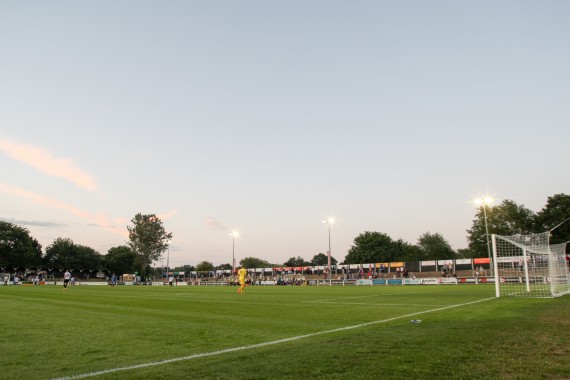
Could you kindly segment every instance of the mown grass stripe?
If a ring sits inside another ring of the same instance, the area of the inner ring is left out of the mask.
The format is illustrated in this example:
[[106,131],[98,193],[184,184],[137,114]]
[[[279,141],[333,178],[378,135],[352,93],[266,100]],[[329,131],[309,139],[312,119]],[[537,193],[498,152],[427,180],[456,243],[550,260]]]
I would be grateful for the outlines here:
[[175,358],[123,367],[119,367],[105,370],[57,378],[52,380],[73,380],[108,374],[118,372],[138,369],[162,365],[176,362],[185,361],[240,351],[247,350],[269,346],[317,336],[351,330],[392,321],[445,310],[479,303],[495,299],[495,297],[491,297],[470,302],[446,306],[428,310],[411,313],[385,319],[368,322],[355,325],[347,326],[324,331],[301,335],[277,340],[250,345],[236,347],[221,350]]

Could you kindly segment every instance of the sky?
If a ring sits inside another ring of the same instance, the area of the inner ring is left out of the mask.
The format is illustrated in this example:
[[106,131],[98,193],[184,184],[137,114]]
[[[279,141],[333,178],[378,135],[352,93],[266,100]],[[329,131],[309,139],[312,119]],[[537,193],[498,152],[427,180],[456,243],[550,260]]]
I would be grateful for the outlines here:
[[[507,198],[536,212],[544,207],[549,196],[570,191],[570,2],[561,0],[393,1],[290,0],[286,1],[227,0],[149,1],[136,0],[62,1],[0,0],[0,219],[23,226],[45,248],[60,236],[103,253],[128,241],[127,227],[137,213],[158,215],[173,238],[167,255],[171,267],[208,261],[218,265],[253,256],[278,265],[297,255],[309,260],[328,249],[330,227],[331,255],[341,263],[358,234],[375,230],[413,244],[426,232],[442,234],[454,249],[467,248],[467,233],[477,213],[472,198],[489,193],[498,203]],[[241,235],[234,242],[229,234],[235,228]],[[334,216],[333,226],[321,221]]]

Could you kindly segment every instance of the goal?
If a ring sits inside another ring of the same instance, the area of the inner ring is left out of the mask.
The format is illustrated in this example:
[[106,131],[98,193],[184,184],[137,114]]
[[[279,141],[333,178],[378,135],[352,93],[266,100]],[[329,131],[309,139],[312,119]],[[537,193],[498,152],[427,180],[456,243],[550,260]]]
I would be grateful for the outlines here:
[[550,231],[537,234],[504,236],[492,234],[493,256],[496,296],[536,298],[549,298],[561,296],[570,293],[570,276],[566,261],[566,244],[549,245]]

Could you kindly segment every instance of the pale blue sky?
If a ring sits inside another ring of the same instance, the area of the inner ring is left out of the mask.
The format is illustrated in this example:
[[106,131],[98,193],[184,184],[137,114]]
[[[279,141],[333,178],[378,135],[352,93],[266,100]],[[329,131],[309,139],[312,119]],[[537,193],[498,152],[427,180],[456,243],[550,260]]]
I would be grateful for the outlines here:
[[252,255],[279,264],[294,256],[311,257],[328,249],[327,226],[320,221],[333,215],[338,221],[332,228],[332,255],[342,262],[355,237],[365,231],[380,231],[414,244],[423,232],[441,233],[455,249],[467,247],[466,232],[475,216],[472,197],[490,192],[497,200],[510,199],[538,212],[551,195],[570,192],[570,127],[570,1],[0,1],[0,218],[26,226],[45,248],[57,237],[66,237],[102,252],[126,242],[126,227],[137,212],[162,215],[165,226],[174,236],[170,253],[171,266],[209,261],[216,265],[231,262],[232,242],[227,233],[236,226],[243,236],[236,242],[236,260]]

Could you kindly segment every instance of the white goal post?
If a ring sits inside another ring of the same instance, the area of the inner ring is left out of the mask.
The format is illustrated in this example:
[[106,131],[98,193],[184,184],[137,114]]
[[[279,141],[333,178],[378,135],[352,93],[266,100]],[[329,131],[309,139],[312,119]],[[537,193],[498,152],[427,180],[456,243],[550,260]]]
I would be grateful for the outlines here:
[[566,260],[566,244],[549,245],[550,231],[537,234],[504,236],[492,234],[492,238],[494,271],[496,296],[535,298],[549,298],[570,294],[570,275]]

